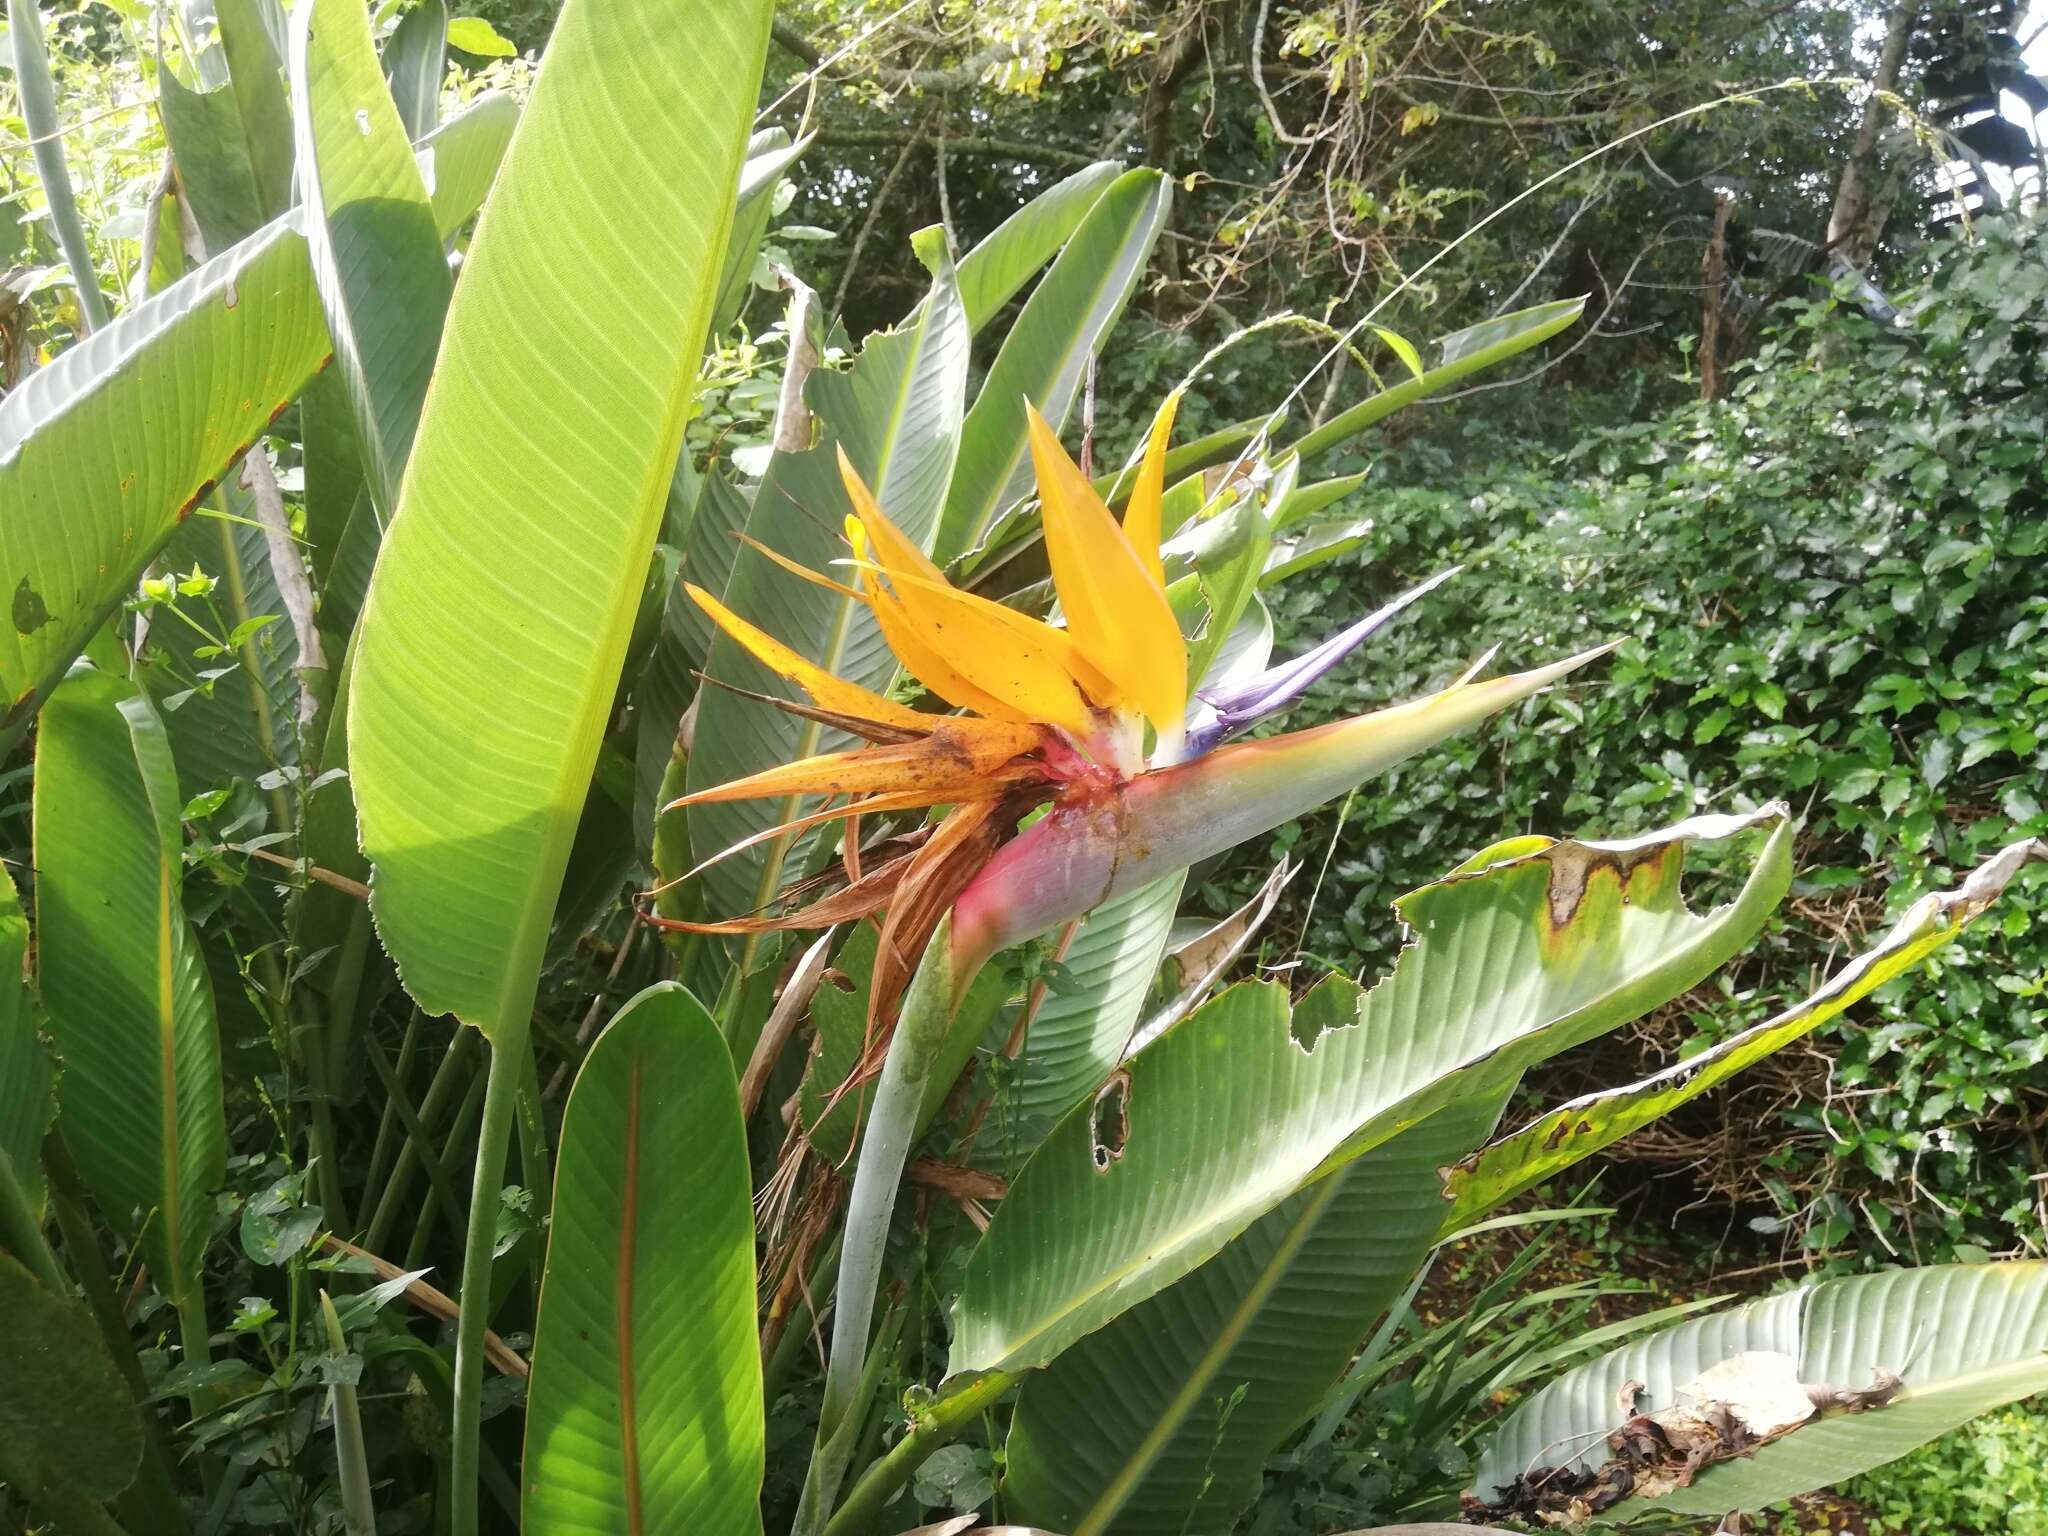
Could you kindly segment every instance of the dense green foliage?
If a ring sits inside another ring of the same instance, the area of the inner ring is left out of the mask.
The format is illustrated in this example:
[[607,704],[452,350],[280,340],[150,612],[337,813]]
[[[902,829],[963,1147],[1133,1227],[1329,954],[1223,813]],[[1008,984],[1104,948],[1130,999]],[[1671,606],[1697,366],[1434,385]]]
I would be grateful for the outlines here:
[[[1806,817],[1804,870],[1773,958],[1783,974],[1819,968],[1888,917],[1868,896],[1875,876],[1909,889],[1971,864],[2011,826],[2040,833],[2048,743],[2048,598],[2039,575],[2048,544],[2040,466],[2048,446],[2048,364],[2038,344],[2048,307],[2043,221],[1990,219],[1967,241],[1929,252],[1929,278],[1908,300],[1911,329],[1886,332],[1825,295],[1787,305],[1725,400],[1586,433],[1562,452],[1502,463],[1493,402],[1483,397],[1376,463],[1367,502],[1377,528],[1364,553],[1293,582],[1274,605],[1281,634],[1316,635],[1333,604],[1360,608],[1454,562],[1470,569],[1310,704],[1331,715],[1410,691],[1458,664],[1467,635],[1578,645],[1595,636],[1628,636],[1603,684],[1526,706],[1525,719],[1355,796],[1332,854],[1333,813],[1289,829],[1268,851],[1308,862],[1274,931],[1334,964],[1380,966],[1396,941],[1386,903],[1423,875],[1418,849],[1478,845],[1509,827],[1654,825],[1684,812],[1788,794]],[[2007,1249],[2039,1240],[2039,1123],[2048,1083],[2043,930],[2020,900],[1975,963],[1950,967],[1841,1034],[1841,1056],[1737,1095],[1651,1153],[1687,1171],[1702,1155],[1719,1194],[1794,1250],[1858,1265],[1898,1254]],[[1754,977],[1734,975],[1644,1040],[1645,1065],[1755,1014]]]
[[[1868,1530],[1886,1536],[1916,1536],[1929,1528],[1983,1536],[2044,1536],[2048,1529],[2048,1416],[2037,1408],[2016,1406],[1988,1416],[1942,1440],[1852,1482],[1843,1491],[1867,1512]],[[1780,1530],[1798,1532],[1799,1522],[1789,1519]]]

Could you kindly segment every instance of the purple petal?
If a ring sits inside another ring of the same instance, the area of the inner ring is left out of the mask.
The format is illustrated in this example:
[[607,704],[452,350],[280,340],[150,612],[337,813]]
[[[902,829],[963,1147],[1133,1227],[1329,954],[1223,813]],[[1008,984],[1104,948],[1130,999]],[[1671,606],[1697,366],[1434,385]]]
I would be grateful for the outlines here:
[[1463,567],[1453,567],[1408,591],[1300,656],[1277,664],[1233,687],[1199,691],[1196,697],[1214,711],[1213,717],[1201,719],[1190,727],[1187,756],[1194,757],[1267,717],[1294,705],[1312,685],[1346,659],[1351,652],[1412,603],[1460,572]]
[[1256,742],[1233,744],[1207,757],[1147,772],[1108,793],[1059,805],[999,851],[969,883],[954,905],[952,935],[959,975],[970,975],[994,952],[1033,937],[1132,889],[1260,835],[1551,684],[1613,648],[1610,644],[1522,674],[1475,682],[1462,681],[1433,695],[1370,714]]

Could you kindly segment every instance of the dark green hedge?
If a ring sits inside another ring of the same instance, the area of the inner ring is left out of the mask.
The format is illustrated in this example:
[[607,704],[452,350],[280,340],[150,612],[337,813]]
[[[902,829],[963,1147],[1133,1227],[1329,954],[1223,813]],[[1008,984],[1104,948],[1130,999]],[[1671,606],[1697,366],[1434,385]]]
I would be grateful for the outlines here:
[[[1398,940],[1387,902],[1491,840],[1525,830],[1617,833],[1782,796],[1804,817],[1801,879],[1775,936],[1751,961],[1636,1038],[1566,1060],[1539,1087],[1556,1093],[1613,1081],[1754,1020],[1842,958],[1915,894],[1948,882],[2012,837],[2048,832],[2048,468],[2048,225],[1985,218],[1967,241],[1934,250],[1904,327],[1884,331],[1825,296],[1784,305],[1724,399],[1637,423],[1592,426],[1561,456],[1516,446],[1514,391],[1455,405],[1463,425],[1436,426],[1382,461],[1358,501],[1380,525],[1365,554],[1292,580],[1276,597],[1282,651],[1299,647],[1414,580],[1458,561],[1470,568],[1312,698],[1292,723],[1359,710],[1440,685],[1489,643],[1521,665],[1613,635],[1626,643],[1594,680],[1558,693],[1356,795],[1313,906],[1309,903],[1339,812],[1288,829],[1211,884],[1220,908],[1284,852],[1308,862],[1269,941],[1276,954],[1301,932],[1314,955],[1351,970],[1383,967]],[[1618,1159],[1627,1166],[1688,1169],[1773,1242],[1866,1262],[1916,1250],[1923,1260],[2043,1243],[2041,1142],[2048,1119],[2048,930],[2033,924],[2045,892],[2038,871],[1948,959],[1882,994],[1807,1050],[1767,1064],[1750,1087]]]

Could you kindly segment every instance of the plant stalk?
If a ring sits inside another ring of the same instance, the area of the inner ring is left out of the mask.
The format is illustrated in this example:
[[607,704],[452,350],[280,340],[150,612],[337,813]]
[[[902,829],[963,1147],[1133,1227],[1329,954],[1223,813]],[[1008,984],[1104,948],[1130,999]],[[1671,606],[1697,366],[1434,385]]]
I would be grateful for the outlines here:
[[830,1349],[815,1449],[800,1498],[793,1536],[821,1536],[830,1518],[862,1428],[861,1383],[884,1252],[898,1191],[934,1062],[943,1047],[960,990],[954,972],[950,916],[933,934],[906,996],[890,1042],[861,1145],[845,1220]]
[[0,1156],[0,1248],[10,1252],[49,1289],[60,1295],[68,1293],[69,1285],[43,1232],[42,1226],[8,1159]]
[[[387,1083],[387,1105],[395,1107],[408,1135],[400,1148],[387,1181],[376,1204],[363,1245],[375,1252],[385,1252],[404,1197],[409,1190],[414,1162],[424,1163],[431,1171],[438,1159],[429,1129],[440,1118],[462,1084],[459,1071],[468,1058],[473,1032],[466,1025],[458,1028],[416,1114],[403,1096],[402,1083],[395,1092]],[[373,1068],[378,1058],[373,1051],[371,1057]]]
[[38,175],[43,185],[51,221],[73,279],[84,330],[98,330],[109,324],[110,314],[96,274],[67,166],[47,45],[36,0],[11,0],[9,14],[17,89]]
[[508,1154],[516,1101],[528,1056],[528,1023],[523,1010],[516,1021],[507,1021],[502,1038],[488,1042],[489,1069],[472,1186],[459,1301],[451,1431],[449,1536],[477,1536],[480,1468],[481,1395],[485,1360],[484,1337],[489,1319],[498,1198]]
[[[356,1215],[355,1230],[366,1231],[373,1213],[373,1196],[382,1186],[400,1127],[396,1105],[391,1095],[387,1092]],[[409,1079],[425,1015],[416,1007],[411,1010],[400,1045],[394,1072],[397,1082],[402,1085]],[[374,1047],[366,1032],[366,1053]]]
[[986,1372],[955,1392],[934,1402],[901,1441],[859,1477],[843,1503],[824,1528],[824,1536],[861,1536],[889,1499],[936,1450],[958,1438],[996,1400],[1020,1379],[1022,1372]]

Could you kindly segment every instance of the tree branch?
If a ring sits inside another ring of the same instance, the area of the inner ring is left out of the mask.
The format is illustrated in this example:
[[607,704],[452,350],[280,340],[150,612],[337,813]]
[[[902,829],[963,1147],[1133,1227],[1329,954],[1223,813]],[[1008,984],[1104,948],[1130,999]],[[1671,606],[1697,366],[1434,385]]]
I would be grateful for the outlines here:
[[[1096,163],[1096,156],[1052,145],[979,136],[959,137],[948,135],[945,142],[948,156],[970,155],[1081,169]],[[901,147],[919,135],[917,130],[886,128],[842,128],[823,126],[816,131],[817,143],[843,147]]]
[[990,47],[951,67],[926,69],[905,69],[876,64],[860,65],[833,61],[792,23],[777,16],[772,25],[772,40],[811,70],[836,80],[872,80],[888,89],[948,92],[969,88],[980,83],[988,68],[1014,57],[1014,49],[1005,44]]

